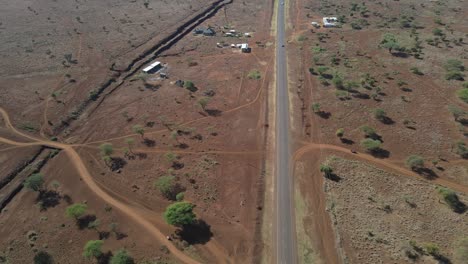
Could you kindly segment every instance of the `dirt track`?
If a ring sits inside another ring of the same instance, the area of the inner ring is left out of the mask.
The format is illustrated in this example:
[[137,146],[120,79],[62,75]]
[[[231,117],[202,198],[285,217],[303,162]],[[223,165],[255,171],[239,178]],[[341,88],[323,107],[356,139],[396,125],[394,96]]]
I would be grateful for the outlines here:
[[[25,147],[27,146],[42,145],[51,147],[61,149],[67,154],[77,170],[82,179],[93,192],[107,203],[111,205],[130,217],[148,232],[168,248],[173,255],[184,263],[198,263],[198,262],[187,256],[179,250],[171,243],[170,243],[160,231],[143,217],[130,207],[120,202],[101,189],[94,180],[78,154],[72,146],[56,142],[41,140],[23,133],[15,129],[11,123],[7,112],[2,108],[0,108],[0,112],[4,120],[6,127],[16,134],[34,141],[26,143],[13,141],[5,138],[0,138],[0,142],[12,145]],[[219,259],[222,264],[224,260]]]
[[426,181],[446,187],[450,188],[459,192],[468,193],[468,187],[451,181],[446,179],[441,178],[437,178],[430,180],[424,178],[416,173],[409,170],[401,167],[391,162],[376,158],[368,154],[363,153],[359,153],[351,154],[351,150],[340,146],[324,144],[306,143],[307,144],[296,151],[294,155],[294,160],[297,160],[301,158],[301,156],[310,151],[317,150],[319,151],[324,150],[329,150],[344,153],[349,157],[356,158],[370,162],[374,165],[377,165],[386,169],[389,169],[403,176],[417,178],[417,179]]

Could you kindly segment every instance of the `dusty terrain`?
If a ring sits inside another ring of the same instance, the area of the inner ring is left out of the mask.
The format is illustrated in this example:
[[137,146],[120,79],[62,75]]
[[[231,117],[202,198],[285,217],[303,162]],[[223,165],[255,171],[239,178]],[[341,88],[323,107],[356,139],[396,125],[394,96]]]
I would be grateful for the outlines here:
[[[374,244],[359,244],[360,249],[348,246],[362,238],[358,230],[364,230],[368,220],[387,224],[379,215],[367,213],[368,207],[345,206],[354,200],[344,195],[368,190],[367,179],[375,175],[361,165],[353,169],[352,182],[337,182],[338,189],[325,193],[323,173],[318,170],[331,153],[349,159],[363,160],[383,170],[410,177],[417,184],[422,185],[418,199],[425,197],[437,198],[434,186],[441,185],[454,190],[461,196],[467,192],[467,163],[457,150],[457,141],[467,142],[463,118],[454,118],[454,112],[464,115],[468,108],[465,102],[457,97],[456,92],[466,86],[466,80],[446,80],[446,66],[448,59],[455,59],[466,66],[468,62],[466,55],[467,7],[463,1],[391,1],[385,2],[363,1],[290,1],[289,75],[292,98],[293,125],[296,141],[295,165],[296,195],[296,217],[299,255],[304,263],[344,263],[346,258],[349,263],[408,262],[401,253],[401,243],[414,237],[419,243],[432,242],[440,246],[442,253],[454,263],[452,243],[458,239],[451,231],[432,225],[432,215],[422,215],[414,218],[427,225],[427,231],[420,235],[410,228],[400,231],[398,241],[393,236],[397,233],[386,233],[392,243],[379,247]],[[381,147],[375,152],[367,151],[360,143],[366,138],[360,127],[365,125],[375,129]],[[399,177],[389,174],[396,178],[380,183],[374,193],[394,202],[400,195],[393,186]],[[341,27],[316,29],[311,25],[312,21],[321,22],[323,16],[336,16],[343,22]],[[341,207],[335,207],[337,228],[332,225],[332,216],[326,201],[343,191]],[[424,158],[424,169],[415,173],[404,163],[411,154]],[[386,34],[393,34],[400,49],[390,51],[381,44]],[[466,215],[452,213],[450,219],[459,219],[454,228],[466,227]],[[414,213],[405,209],[401,214],[403,221],[413,219]],[[434,216],[440,217],[448,209],[438,205]],[[412,187],[401,184],[401,192],[408,193],[417,191]],[[354,221],[353,214],[370,217],[364,222]],[[378,119],[375,114],[377,108],[385,111],[385,118]],[[345,168],[332,167],[348,176],[349,165]],[[336,134],[341,127],[345,134],[340,138]],[[430,240],[430,233],[438,233],[437,239]],[[423,261],[435,261],[430,257],[424,256]],[[433,200],[423,203],[428,209]]]
[[[36,251],[46,251],[59,263],[82,263],[82,249],[87,240],[102,238],[101,232],[110,232],[109,238],[104,238],[104,251],[114,252],[121,248],[127,249],[137,261],[204,263],[249,263],[258,261],[263,244],[260,236],[263,194],[265,132],[268,128],[266,102],[272,69],[273,50],[270,33],[272,5],[269,1],[222,1],[158,2],[154,1],[115,3],[102,1],[98,3],[64,2],[38,2],[21,5],[8,4],[2,19],[2,62],[0,103],[2,110],[2,178],[11,174],[13,179],[0,192],[10,196],[2,211],[0,235],[1,257],[13,263],[30,262]],[[208,227],[184,242],[165,239],[176,230],[164,222],[161,214],[170,203],[153,185],[163,175],[172,175],[185,191],[185,200],[195,203],[197,218],[206,222]],[[53,191],[57,200],[42,211],[37,204],[37,193],[13,188],[33,172],[39,172],[45,176],[47,189]],[[75,202],[85,202],[88,206],[87,214],[98,219],[100,223],[96,229],[76,226],[73,220],[65,217],[65,207]],[[144,76],[140,72],[146,61],[159,60],[165,64],[168,79],[160,79],[158,74]],[[120,160],[119,167],[112,170],[103,159],[99,147],[103,143],[113,144],[112,160]],[[215,47],[217,42],[248,43],[252,48],[252,53],[241,53],[239,49]],[[217,36],[192,35],[192,27],[214,27]],[[223,37],[222,30],[225,25],[242,33],[249,32],[251,37]],[[191,91],[175,84],[177,80],[192,81],[196,88]],[[144,135],[135,134],[133,129],[137,124],[144,129]],[[200,99],[209,98],[206,107],[201,107]],[[29,168],[31,164],[44,160],[39,167]],[[47,22],[61,26],[52,31]],[[167,42],[162,41],[175,32],[179,32]],[[130,137],[135,141],[131,146],[126,142]],[[110,223],[118,223],[116,233]],[[38,154],[41,144],[48,147]],[[24,22],[12,25],[15,19]]]

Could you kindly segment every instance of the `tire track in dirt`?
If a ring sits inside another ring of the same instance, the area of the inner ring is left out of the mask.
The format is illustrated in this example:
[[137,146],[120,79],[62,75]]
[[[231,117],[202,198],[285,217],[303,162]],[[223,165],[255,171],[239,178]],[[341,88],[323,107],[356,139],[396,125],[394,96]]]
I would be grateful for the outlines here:
[[[321,151],[326,150],[339,152],[344,153],[349,157],[352,157],[367,161],[375,165],[379,165],[379,167],[383,167],[397,173],[398,174],[407,177],[415,178],[429,183],[441,185],[441,186],[450,188],[456,191],[468,194],[468,186],[463,185],[443,178],[427,179],[414,172],[394,164],[388,161],[376,158],[368,154],[358,153],[352,154],[350,150],[346,148],[334,145],[311,143],[307,143],[307,145],[300,148],[294,153],[293,157],[294,161],[298,160],[305,154],[310,151]],[[457,163],[462,161],[456,160]]]
[[71,145],[38,139],[20,132],[13,127],[6,111],[0,107],[0,112],[4,119],[7,127],[13,132],[34,141],[35,142],[17,142],[1,137],[0,138],[0,142],[16,146],[30,146],[39,145],[62,149],[70,159],[72,163],[77,170],[83,181],[96,195],[112,206],[116,208],[132,219],[168,248],[174,256],[184,263],[191,264],[198,264],[198,262],[184,254],[171,243],[166,238],[157,228],[130,207],[120,202],[100,188],[91,175],[85,165],[83,161],[76,151]]
[[[264,78],[255,98],[250,102],[247,103],[228,110],[223,111],[223,113],[229,113],[248,107],[253,104],[257,102],[260,98],[265,88],[265,83],[267,75],[271,69],[271,64],[272,58],[269,63],[264,73]],[[86,142],[80,145],[89,145],[123,139],[130,137],[138,136],[139,135],[134,133],[122,136],[111,138],[100,140],[90,142]],[[185,126],[205,120],[210,118],[214,118],[216,117],[207,116],[196,119],[178,124],[178,126]],[[159,129],[161,130],[150,131],[145,133],[145,135],[151,135],[160,133],[168,131],[168,129]]]

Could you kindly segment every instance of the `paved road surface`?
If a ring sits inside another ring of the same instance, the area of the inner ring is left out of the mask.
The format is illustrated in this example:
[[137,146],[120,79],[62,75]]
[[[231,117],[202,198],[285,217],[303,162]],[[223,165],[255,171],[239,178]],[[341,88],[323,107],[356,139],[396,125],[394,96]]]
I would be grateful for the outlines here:
[[277,28],[277,41],[276,66],[277,92],[276,107],[276,124],[277,128],[276,135],[277,140],[276,144],[277,154],[276,173],[277,177],[276,186],[276,198],[277,206],[276,211],[277,215],[276,224],[276,240],[277,264],[293,264],[297,263],[297,255],[295,243],[294,212],[293,201],[292,176],[290,168],[291,151],[289,141],[290,141],[289,128],[289,103],[287,81],[287,66],[285,41],[285,26],[284,5],[281,4],[282,0],[278,1]]

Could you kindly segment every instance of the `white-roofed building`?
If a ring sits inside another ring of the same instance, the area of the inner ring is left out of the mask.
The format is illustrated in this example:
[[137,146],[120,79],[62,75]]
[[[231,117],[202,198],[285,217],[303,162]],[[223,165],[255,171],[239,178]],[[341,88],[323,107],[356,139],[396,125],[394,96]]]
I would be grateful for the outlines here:
[[323,17],[323,27],[335,27],[337,24],[338,19],[335,17]]
[[157,61],[155,62],[154,62],[148,66],[143,69],[143,72],[147,73],[151,73],[156,71],[160,69],[161,68],[162,68],[161,62]]

